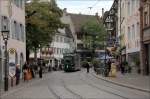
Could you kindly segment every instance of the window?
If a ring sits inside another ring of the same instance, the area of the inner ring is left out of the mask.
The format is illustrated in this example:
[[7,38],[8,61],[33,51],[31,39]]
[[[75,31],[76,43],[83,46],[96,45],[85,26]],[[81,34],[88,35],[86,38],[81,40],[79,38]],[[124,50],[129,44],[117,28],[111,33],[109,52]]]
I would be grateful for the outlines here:
[[53,51],[54,55],[56,52],[56,48],[53,48],[54,53]]
[[60,48],[58,48],[58,54],[60,54]]
[[130,2],[128,2],[128,15],[130,15]]
[[14,3],[18,8],[20,4],[19,5],[20,0],[14,0]]
[[61,54],[61,48],[59,48],[59,54]]
[[139,0],[135,0],[136,4],[136,7],[139,7]]
[[132,7],[131,11],[132,9],[132,14],[133,14],[135,10],[135,6],[136,2],[135,1],[137,0],[131,0],[132,2]]
[[144,12],[144,26],[145,28],[148,24],[148,17],[149,17],[147,12]]
[[21,41],[24,41],[25,37],[24,39],[25,34],[24,31],[24,27],[21,23],[20,25],[20,37]]
[[9,30],[9,21],[7,17],[6,16],[2,16],[2,30]]
[[15,20],[14,22],[14,39],[18,38],[17,37],[17,24]]
[[57,54],[57,48],[55,48],[55,54]]
[[23,8],[24,8],[24,0],[20,0],[20,7]]
[[64,52],[63,51],[63,47],[61,50],[62,50],[62,55]]
[[56,36],[56,42],[59,42],[59,36]]
[[64,43],[67,43],[67,39],[68,38],[64,37]]
[[12,33],[11,31],[12,35],[11,33],[12,39],[14,39],[15,35],[14,37],[15,32],[15,28],[14,23],[15,22],[11,21],[11,29]]
[[137,30],[136,34],[137,38],[140,34],[140,26],[138,21],[137,25],[136,29],[137,27],[136,31]]
[[124,13],[125,9],[124,11],[125,5],[123,2],[122,7],[122,12],[121,10],[122,19],[124,17]]
[[64,37],[62,37],[62,43],[64,43]]
[[57,49],[57,54],[59,54],[59,48],[55,48]]
[[16,34],[17,40],[20,40],[20,28],[19,24],[16,24],[17,28],[16,26]]
[[135,39],[135,27],[136,26],[132,25],[132,39]]
[[77,49],[83,49],[83,44],[77,44]]
[[25,4],[24,0],[14,0],[14,3],[17,7],[24,8],[24,2]]
[[131,34],[130,31],[130,27],[128,27],[128,39],[129,41],[131,36],[129,35]]

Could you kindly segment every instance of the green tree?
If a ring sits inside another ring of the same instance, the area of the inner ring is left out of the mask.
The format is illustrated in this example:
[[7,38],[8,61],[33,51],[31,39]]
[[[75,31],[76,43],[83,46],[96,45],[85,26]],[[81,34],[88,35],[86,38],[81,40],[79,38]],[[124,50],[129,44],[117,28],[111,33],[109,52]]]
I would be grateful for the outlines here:
[[101,21],[99,23],[99,21],[95,19],[92,19],[88,21],[84,24],[83,23],[82,30],[83,34],[84,32],[83,42],[86,48],[88,48],[92,49],[93,48],[93,44],[91,43],[94,43],[94,47],[97,48],[102,48],[102,47],[104,44],[106,33],[106,31]]
[[57,32],[58,28],[63,28],[64,26],[65,25],[61,23],[60,18],[62,16],[62,12],[57,6],[54,0],[51,0],[51,2],[40,2],[40,0],[34,0],[30,3],[26,3],[26,7],[25,5],[26,11],[25,9],[26,15],[26,42],[27,56],[27,60],[29,59],[29,55],[31,51],[33,51],[35,55],[35,59],[36,58],[37,50],[41,47],[45,46],[51,42],[52,40],[53,35]]

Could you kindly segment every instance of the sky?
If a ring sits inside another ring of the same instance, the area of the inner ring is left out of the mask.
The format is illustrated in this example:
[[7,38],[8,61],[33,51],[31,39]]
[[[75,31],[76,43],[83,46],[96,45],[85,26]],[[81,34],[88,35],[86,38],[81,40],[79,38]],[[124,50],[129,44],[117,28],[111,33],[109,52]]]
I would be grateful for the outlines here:
[[108,11],[111,7],[113,3],[114,0],[56,0],[58,7],[60,7],[62,9],[67,8],[67,12],[71,13],[75,13],[79,14],[80,13],[82,14],[95,15],[95,13],[99,12],[98,13],[101,17],[102,13],[102,8],[104,8],[104,11]]

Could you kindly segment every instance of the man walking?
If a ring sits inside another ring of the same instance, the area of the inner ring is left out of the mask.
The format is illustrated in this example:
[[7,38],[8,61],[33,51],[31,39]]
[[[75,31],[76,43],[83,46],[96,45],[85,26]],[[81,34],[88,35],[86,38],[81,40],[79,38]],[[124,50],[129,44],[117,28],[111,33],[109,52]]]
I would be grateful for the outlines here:
[[40,66],[39,69],[39,77],[42,78],[42,73],[43,69],[42,71],[42,66]]
[[87,73],[89,73],[89,71],[90,67],[88,62],[86,63]]
[[20,71],[21,73],[20,68],[19,64],[17,64],[16,69],[16,85],[18,85],[20,80]]

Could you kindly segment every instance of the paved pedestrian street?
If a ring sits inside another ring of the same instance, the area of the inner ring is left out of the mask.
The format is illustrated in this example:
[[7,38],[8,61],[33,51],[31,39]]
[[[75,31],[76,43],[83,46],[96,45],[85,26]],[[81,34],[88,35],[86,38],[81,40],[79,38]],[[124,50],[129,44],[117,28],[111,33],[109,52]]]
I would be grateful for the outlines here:
[[45,74],[43,78],[38,80],[33,81],[32,84],[28,84],[28,86],[24,85],[24,87],[20,88],[17,90],[9,92],[2,95],[2,99],[64,99],[68,98],[75,99],[87,99],[91,98],[98,99],[149,99],[150,97],[149,93],[148,92],[144,92],[137,90],[124,87],[113,84],[97,78],[92,75],[91,73],[87,74],[84,70],[76,72],[71,72],[67,73],[62,71],[58,71],[50,73]]

